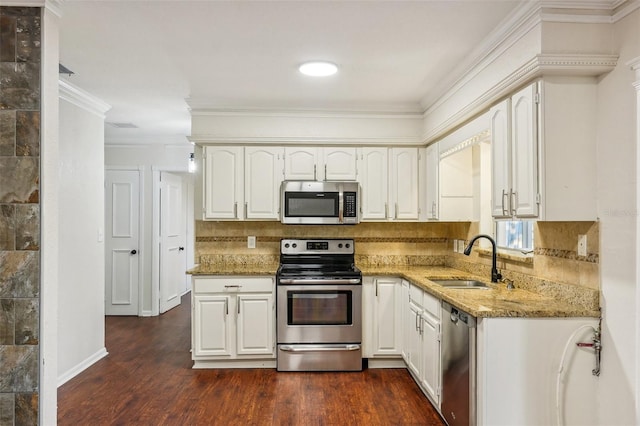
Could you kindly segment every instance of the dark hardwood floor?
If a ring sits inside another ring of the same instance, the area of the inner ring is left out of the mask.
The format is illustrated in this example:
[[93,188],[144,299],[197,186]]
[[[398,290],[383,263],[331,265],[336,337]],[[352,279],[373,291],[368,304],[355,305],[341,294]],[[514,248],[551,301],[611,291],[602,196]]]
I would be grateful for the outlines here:
[[190,298],[187,294],[182,300],[182,305],[158,317],[147,318],[127,317],[106,317],[106,344],[109,355],[58,389],[58,424],[65,425],[279,425],[444,425],[436,411],[421,392],[405,369],[370,369],[354,373],[279,373],[272,369],[193,370],[190,355]]

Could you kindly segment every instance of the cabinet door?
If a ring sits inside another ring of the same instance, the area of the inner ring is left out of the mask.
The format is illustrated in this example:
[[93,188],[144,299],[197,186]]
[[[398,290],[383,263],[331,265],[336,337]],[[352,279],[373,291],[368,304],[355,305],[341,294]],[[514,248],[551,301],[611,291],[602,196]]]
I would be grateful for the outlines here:
[[323,173],[323,180],[352,181],[356,181],[356,165],[357,161],[356,152],[356,148],[323,148],[323,170],[320,171]]
[[236,351],[238,355],[274,355],[275,340],[274,329],[275,320],[273,296],[272,292],[263,294],[239,294],[237,297],[237,333],[236,337],[237,345]]
[[424,313],[422,317],[422,333],[423,367],[423,374],[421,378],[422,387],[427,391],[435,403],[439,406],[439,400],[440,368],[440,326],[439,322],[428,314]]
[[232,327],[231,318],[229,315],[231,300],[231,296],[201,295],[194,295],[194,318],[193,322],[194,330],[194,341],[193,356],[232,356],[230,336]]
[[538,120],[537,83],[534,83],[512,96],[511,106],[512,130],[512,172],[513,202],[512,209],[517,217],[538,217]]
[[391,156],[391,174],[390,178],[391,186],[390,193],[392,216],[394,220],[418,220],[419,211],[418,164],[418,148],[393,148],[390,150]]
[[285,147],[285,180],[318,180],[318,174],[317,165],[318,161],[318,148],[312,147]]
[[279,213],[280,185],[283,179],[284,149],[275,147],[246,147],[245,152],[245,196],[244,213],[245,219],[279,219]]
[[434,143],[426,148],[426,185],[425,192],[427,213],[426,214],[427,219],[432,220],[437,220],[439,216],[439,147],[438,143]]
[[401,349],[402,357],[406,364],[408,364],[409,355],[410,317],[410,302],[409,291],[410,283],[403,279],[401,286],[401,312],[402,334]]
[[419,380],[422,376],[422,369],[423,359],[422,354],[423,348],[422,341],[422,337],[420,333],[421,328],[421,309],[413,303],[410,303],[409,315],[408,317],[406,326],[409,339],[408,346],[408,355],[407,366]]
[[358,168],[360,174],[359,179],[362,189],[361,195],[362,211],[362,220],[388,220],[388,148],[361,148],[359,158],[360,163]]
[[373,330],[372,351],[374,355],[382,356],[387,355],[401,355],[402,352],[401,347],[402,329],[401,316],[401,280],[396,278],[376,278],[374,281],[374,312],[373,319],[374,323]]
[[204,219],[242,219],[243,209],[238,205],[243,199],[243,147],[225,147],[207,146],[204,151],[205,159],[203,194],[204,204]]
[[505,218],[511,216],[510,205],[511,177],[511,153],[510,149],[511,131],[511,100],[507,99],[493,107],[490,111],[491,128],[492,178],[492,200],[491,202],[492,216],[496,218]]

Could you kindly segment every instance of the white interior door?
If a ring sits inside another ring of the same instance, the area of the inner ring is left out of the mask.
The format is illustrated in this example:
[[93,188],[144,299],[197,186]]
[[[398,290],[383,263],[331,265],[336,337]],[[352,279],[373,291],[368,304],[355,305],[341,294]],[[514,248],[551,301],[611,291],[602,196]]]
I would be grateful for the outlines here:
[[140,208],[139,201],[140,179],[138,171],[118,170],[107,170],[105,175],[106,181],[106,198],[105,202],[106,210],[105,220],[106,238],[105,315],[139,315],[139,299],[139,216]]
[[173,174],[161,172],[160,183],[160,314],[165,312],[180,304],[180,298],[184,290],[186,266],[186,254],[185,250],[186,238],[186,228],[183,213],[182,178]]

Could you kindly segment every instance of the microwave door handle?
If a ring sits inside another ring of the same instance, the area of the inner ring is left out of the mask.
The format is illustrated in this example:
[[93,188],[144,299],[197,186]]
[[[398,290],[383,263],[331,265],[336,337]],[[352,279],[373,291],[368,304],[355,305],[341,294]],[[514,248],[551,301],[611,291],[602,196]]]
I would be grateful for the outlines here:
[[344,206],[344,194],[343,190],[342,185],[340,185],[339,194],[339,205],[338,220],[339,224],[344,222],[343,218]]

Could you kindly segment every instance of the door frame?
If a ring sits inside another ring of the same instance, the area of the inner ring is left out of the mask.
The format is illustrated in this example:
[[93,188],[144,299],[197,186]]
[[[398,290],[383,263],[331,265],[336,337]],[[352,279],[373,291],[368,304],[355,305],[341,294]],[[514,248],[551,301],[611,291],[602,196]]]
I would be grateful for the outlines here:
[[[182,176],[186,174],[185,168],[152,166],[152,227],[151,274],[151,308],[150,316],[158,316],[160,309],[160,270],[161,266],[160,261],[160,189],[161,185],[160,178],[162,172],[174,173]],[[194,238],[194,206],[192,194],[193,190],[193,183],[186,188],[183,186],[183,190],[187,189],[188,198],[187,197],[186,227],[185,231],[186,235],[185,248],[187,265],[188,269],[193,264],[195,243]],[[185,294],[189,292],[191,288],[187,288]]]
[[[107,165],[105,168],[105,182],[104,189],[106,192],[106,174],[110,171],[131,171],[138,172],[139,186],[138,200],[139,204],[138,231],[138,243],[139,247],[138,252],[138,300],[138,316],[146,316],[143,310],[144,291],[143,293],[145,255],[146,250],[139,248],[144,246],[144,242],[143,238],[145,222],[144,197],[145,190],[144,185],[145,171],[143,166],[132,167],[130,166],[111,166]],[[106,271],[105,275],[102,279],[106,279]],[[107,217],[105,213],[105,221]]]

